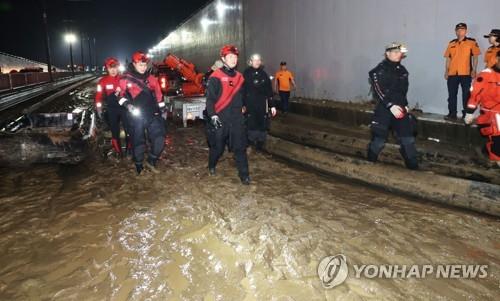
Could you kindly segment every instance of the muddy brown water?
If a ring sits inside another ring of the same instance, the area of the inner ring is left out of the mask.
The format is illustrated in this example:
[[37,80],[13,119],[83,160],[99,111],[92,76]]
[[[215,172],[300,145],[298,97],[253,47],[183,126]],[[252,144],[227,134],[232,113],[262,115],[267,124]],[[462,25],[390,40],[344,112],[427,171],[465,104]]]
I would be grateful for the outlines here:
[[[73,167],[40,165],[21,169],[0,169],[0,300],[395,300],[499,300],[500,222],[495,218],[416,201],[342,180],[331,179],[280,161],[267,154],[250,153],[251,186],[240,185],[232,158],[227,154],[219,164],[217,176],[209,177],[206,169],[207,147],[200,124],[186,129],[171,127],[159,175],[147,174],[135,176],[130,161],[105,161],[95,158]],[[356,278],[351,274],[344,283],[332,289],[324,289],[317,275],[317,265],[324,256],[344,253],[349,264],[488,264],[488,277],[481,279],[380,279]]]

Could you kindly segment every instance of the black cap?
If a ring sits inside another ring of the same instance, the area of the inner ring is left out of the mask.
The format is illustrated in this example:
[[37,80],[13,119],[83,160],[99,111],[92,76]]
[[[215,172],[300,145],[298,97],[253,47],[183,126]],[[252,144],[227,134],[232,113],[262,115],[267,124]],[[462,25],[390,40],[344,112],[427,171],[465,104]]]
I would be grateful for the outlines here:
[[286,61],[281,61],[280,64],[280,66],[284,66],[287,65]]
[[465,23],[458,23],[455,28],[455,30],[462,29],[467,29],[467,24]]
[[492,29],[490,33],[491,34],[485,35],[484,36],[485,38],[489,38],[491,36],[500,37],[500,29]]

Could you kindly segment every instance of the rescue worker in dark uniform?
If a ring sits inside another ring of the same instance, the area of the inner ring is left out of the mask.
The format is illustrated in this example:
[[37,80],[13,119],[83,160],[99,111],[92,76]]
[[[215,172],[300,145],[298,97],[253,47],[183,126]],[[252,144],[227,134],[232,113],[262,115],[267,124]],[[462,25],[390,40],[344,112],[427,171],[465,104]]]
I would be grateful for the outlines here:
[[380,153],[384,147],[390,130],[393,130],[400,144],[400,152],[404,159],[406,167],[410,169],[418,169],[417,153],[415,144],[414,129],[414,118],[408,111],[407,93],[409,84],[408,78],[409,74],[401,62],[407,52],[407,48],[403,45],[399,43],[392,43],[386,47],[385,58],[379,65],[369,72],[369,76],[377,103],[371,125],[372,138],[368,148],[368,161],[376,162]]
[[148,67],[149,58],[142,52],[138,51],[133,54],[132,58],[132,62],[129,66],[128,71],[124,73],[120,81],[121,93],[120,105],[126,108],[128,112],[129,127],[133,150],[133,159],[135,163],[137,174],[141,174],[144,168],[143,164],[146,148],[146,135],[150,141],[149,148],[148,158],[146,162],[146,167],[155,174],[159,172],[156,168],[157,162],[164,148],[164,144],[166,132],[164,121],[161,115],[161,109],[165,106],[161,89],[157,78],[150,74]]
[[249,66],[243,73],[245,79],[243,96],[244,100],[245,111],[247,119],[248,142],[255,147],[258,151],[262,150],[266,140],[267,132],[270,120],[269,110],[272,116],[276,116],[276,110],[273,97],[272,83],[269,76],[264,70],[260,54],[253,54],[249,60]]
[[235,69],[237,65],[239,52],[235,46],[231,45],[226,45],[220,50],[220,55],[224,65],[212,73],[207,83],[206,111],[208,119],[208,125],[209,159],[208,166],[210,175],[215,175],[217,162],[224,152],[227,144],[234,154],[239,176],[242,184],[249,185],[250,181],[248,164],[246,150],[246,135],[245,122],[242,110],[243,106],[243,99],[242,88],[244,81],[243,75]]
[[[105,118],[110,128],[112,136],[111,142],[114,153],[119,156],[122,157],[122,152],[120,136],[120,121],[124,129],[126,137],[126,143],[128,148],[128,135],[127,112],[118,102],[121,89],[120,86],[120,78],[118,69],[119,65],[119,61],[115,58],[112,57],[105,60],[105,65],[108,74],[100,79],[97,85],[97,91],[95,97],[95,108],[100,120],[105,114],[106,118]],[[106,113],[102,113],[104,109]]]
[[466,124],[471,124],[474,120],[474,111],[480,106],[480,114],[476,121],[482,135],[487,137],[488,141],[486,147],[490,160],[496,163],[500,168],[500,49],[496,54],[496,64],[490,68],[485,69],[478,75],[473,84],[471,91],[471,95],[467,105],[466,114],[464,119]]

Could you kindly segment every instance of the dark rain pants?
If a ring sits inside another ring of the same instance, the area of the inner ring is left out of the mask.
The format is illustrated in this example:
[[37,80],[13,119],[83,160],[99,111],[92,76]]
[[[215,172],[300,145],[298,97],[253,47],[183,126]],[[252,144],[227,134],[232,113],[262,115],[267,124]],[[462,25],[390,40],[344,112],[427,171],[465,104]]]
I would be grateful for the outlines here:
[[148,155],[150,159],[157,160],[160,156],[164,148],[166,132],[164,120],[158,115],[143,117],[132,116],[128,114],[133,151],[133,157],[136,164],[142,164],[145,155],[146,147],[146,137],[149,139],[150,147]]
[[417,169],[418,167],[417,152],[415,142],[415,137],[414,133],[416,124],[414,123],[413,116],[409,114],[405,114],[405,117],[401,119],[396,119],[390,111],[390,110],[379,104],[375,110],[371,126],[372,138],[368,148],[368,160],[373,162],[377,161],[379,154],[383,149],[387,140],[390,130],[392,129],[400,145],[400,152],[405,162],[406,167],[410,169]]

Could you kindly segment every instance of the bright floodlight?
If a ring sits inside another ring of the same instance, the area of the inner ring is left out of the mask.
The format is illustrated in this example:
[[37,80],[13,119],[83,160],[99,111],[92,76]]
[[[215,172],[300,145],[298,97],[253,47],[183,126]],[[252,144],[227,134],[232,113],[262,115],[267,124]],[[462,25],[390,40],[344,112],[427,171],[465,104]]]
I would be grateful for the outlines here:
[[200,22],[201,25],[204,32],[207,30],[210,25],[215,24],[216,24],[216,21],[208,19],[209,18],[202,18]]
[[71,33],[69,33],[64,36],[66,42],[69,43],[75,43],[77,39],[76,35]]
[[218,1],[216,5],[216,9],[219,19],[222,19],[224,17],[226,9],[227,11],[231,7],[221,1]]

